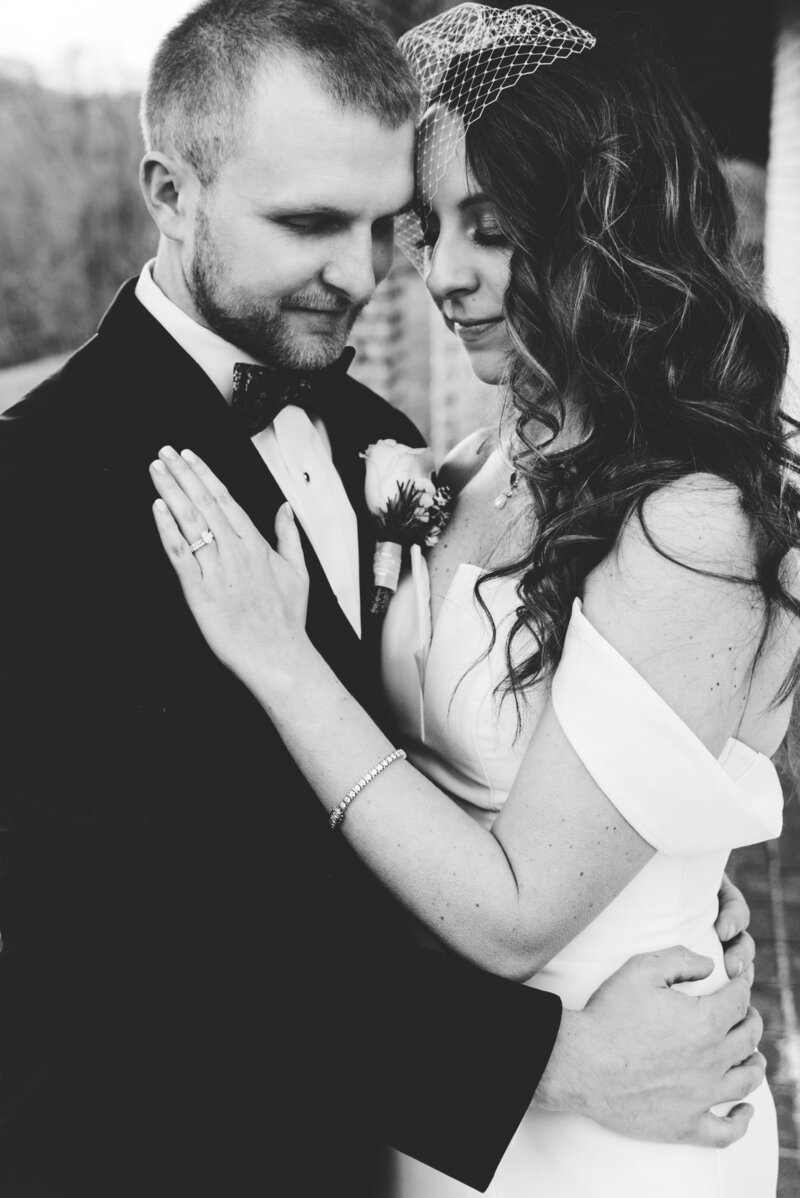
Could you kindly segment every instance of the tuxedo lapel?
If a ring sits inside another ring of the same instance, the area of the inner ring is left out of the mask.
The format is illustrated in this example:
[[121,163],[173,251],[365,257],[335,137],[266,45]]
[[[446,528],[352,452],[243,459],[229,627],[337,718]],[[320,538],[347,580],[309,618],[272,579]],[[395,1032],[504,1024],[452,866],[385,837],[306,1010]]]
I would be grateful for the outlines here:
[[[143,428],[155,430],[178,449],[191,448],[216,472],[253,519],[262,534],[273,540],[271,522],[284,496],[211,380],[136,299],[132,284],[126,284],[100,325],[99,337],[108,355],[126,364],[123,379],[129,412],[142,408]],[[161,444],[152,444],[151,457],[156,454]]]
[[[210,466],[249,515],[262,535],[275,547],[274,519],[285,497],[251,441],[210,379],[135,298],[133,282],[126,284],[102,321],[98,337],[112,361],[127,364],[122,380],[128,405],[146,407],[143,429],[157,431],[160,439],[146,449],[150,461],[165,442],[178,449],[191,448]],[[340,607],[311,545],[301,528],[301,535],[310,581],[307,628],[312,641],[338,671],[360,652],[360,642]],[[146,462],[141,463],[146,477]]]
[[372,578],[372,562],[375,540],[373,524],[365,503],[365,462],[362,456],[369,442],[369,435],[348,401],[345,387],[339,401],[341,406],[336,421],[328,426],[332,445],[334,463],[341,478],[349,500],[357,516],[359,559],[359,577],[361,600],[362,630],[365,637],[374,619],[369,614],[369,603]]

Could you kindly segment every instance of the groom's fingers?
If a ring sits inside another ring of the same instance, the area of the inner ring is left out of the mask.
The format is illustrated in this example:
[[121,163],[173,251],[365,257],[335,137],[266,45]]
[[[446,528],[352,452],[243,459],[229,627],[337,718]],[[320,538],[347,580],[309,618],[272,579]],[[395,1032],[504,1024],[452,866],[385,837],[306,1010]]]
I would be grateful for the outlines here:
[[758,1044],[763,1027],[759,1015],[750,1005],[750,984],[743,976],[726,983],[715,992],[695,998],[698,1013],[702,1013],[709,1035],[719,1040],[722,1064],[726,1069],[734,1066],[749,1056]]
[[746,1132],[755,1109],[747,1103],[740,1103],[726,1115],[721,1116],[708,1112],[701,1116],[698,1127],[699,1142],[706,1147],[724,1148],[738,1141]]
[[737,1102],[746,1098],[760,1086],[766,1074],[766,1060],[760,1052],[754,1052],[751,1056],[727,1072],[722,1080],[717,1098],[717,1102]]
[[631,959],[627,967],[639,971],[654,984],[668,986],[681,982],[701,980],[709,976],[713,970],[714,964],[711,958],[697,954],[682,946],[673,946],[658,951],[640,955]]
[[756,1050],[763,1034],[763,1021],[756,1008],[750,1007],[745,1018],[728,1032],[725,1042],[725,1051],[730,1065],[735,1065],[750,1057]]
[[720,939],[724,943],[731,941],[740,933],[745,932],[750,923],[750,911],[743,894],[730,880],[727,875],[723,875],[718,897],[719,903],[718,917],[715,923],[715,928]]
[[755,956],[755,942],[748,932],[744,931],[732,938],[725,947],[724,956],[725,967],[729,978],[733,978],[741,975],[748,976],[752,985]]

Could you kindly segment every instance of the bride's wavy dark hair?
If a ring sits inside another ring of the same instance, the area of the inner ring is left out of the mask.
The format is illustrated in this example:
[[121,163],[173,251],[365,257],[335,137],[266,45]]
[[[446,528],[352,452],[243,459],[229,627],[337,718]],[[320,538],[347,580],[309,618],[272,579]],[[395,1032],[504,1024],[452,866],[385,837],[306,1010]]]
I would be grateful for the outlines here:
[[[758,530],[757,578],[767,604],[760,652],[777,606],[800,615],[800,606],[781,582],[780,562],[799,542],[800,497],[792,479],[800,463],[786,439],[798,425],[779,410],[788,357],[787,334],[737,260],[735,210],[711,142],[668,66],[632,40],[609,35],[581,54],[545,66],[502,93],[466,131],[466,155],[475,183],[492,200],[513,252],[505,308],[513,347],[507,380],[522,452],[516,464],[531,493],[538,529],[525,554],[484,575],[475,592],[491,578],[517,576],[520,605],[506,645],[508,675],[504,687],[516,695],[558,664],[573,602],[589,572],[611,551],[624,523],[658,489],[693,472],[711,472],[735,485]],[[562,428],[567,404],[584,423],[581,443],[552,454],[535,449],[544,429],[552,440]],[[444,79],[435,99],[458,111],[456,82],[477,63],[461,55]],[[538,638],[539,651],[515,656],[514,642],[527,629]],[[796,661],[778,697],[787,697],[800,675]]]

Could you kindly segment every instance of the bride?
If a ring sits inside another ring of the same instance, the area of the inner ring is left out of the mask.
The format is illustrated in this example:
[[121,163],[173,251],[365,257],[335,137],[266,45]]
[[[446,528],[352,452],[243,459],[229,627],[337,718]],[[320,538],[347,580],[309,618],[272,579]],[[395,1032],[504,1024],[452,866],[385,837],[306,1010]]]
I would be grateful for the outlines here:
[[[639,48],[595,39],[542,9],[525,6],[506,13],[466,4],[411,32],[403,46],[419,74],[424,104],[418,148],[419,237],[403,222],[401,242],[422,261],[430,293],[482,380],[500,385],[502,416],[454,450],[440,476],[455,492],[452,518],[439,544],[401,581],[383,632],[383,682],[407,761],[341,685],[304,634],[307,573],[289,506],[279,511],[275,553],[205,465],[191,453],[162,455],[155,520],[200,628],[219,657],[252,689],[350,845],[440,944],[499,974],[557,992],[575,1009],[630,955],[680,942],[715,959],[715,973],[696,992],[723,983],[722,951],[713,932],[717,891],[730,848],[776,836],[781,826],[781,792],[770,759],[786,732],[800,644],[795,568],[798,502],[779,404],[787,354],[783,330],[736,266],[731,205],[716,159],[669,72]],[[584,1118],[533,1108],[523,1121],[491,1185],[495,1197],[766,1198],[776,1192],[777,1152],[775,1109],[765,1084],[750,1099],[756,1111],[746,1137],[726,1151],[625,1139]],[[398,1152],[388,1193],[397,1198],[442,1198],[474,1192]],[[197,542],[197,512],[215,538]]]

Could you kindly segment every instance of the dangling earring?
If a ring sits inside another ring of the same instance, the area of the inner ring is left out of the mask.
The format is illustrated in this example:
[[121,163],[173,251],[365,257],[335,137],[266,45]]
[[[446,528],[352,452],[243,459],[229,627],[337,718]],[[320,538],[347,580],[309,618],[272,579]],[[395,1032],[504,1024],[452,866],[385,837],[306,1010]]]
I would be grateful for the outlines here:
[[510,474],[507,488],[499,493],[494,500],[494,507],[499,510],[504,508],[516,491],[519,480],[518,470],[513,469]]

